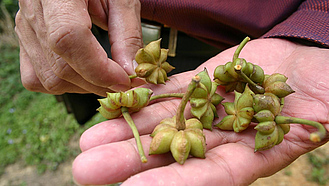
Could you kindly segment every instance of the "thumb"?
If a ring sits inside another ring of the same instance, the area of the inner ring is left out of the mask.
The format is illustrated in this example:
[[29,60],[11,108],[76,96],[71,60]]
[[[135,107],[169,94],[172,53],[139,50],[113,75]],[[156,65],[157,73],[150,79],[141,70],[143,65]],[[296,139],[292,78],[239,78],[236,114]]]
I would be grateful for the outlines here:
[[111,52],[113,60],[120,64],[128,74],[135,74],[133,66],[133,61],[136,53],[143,45],[142,37],[141,20],[140,16],[141,6],[139,0],[111,0],[113,1],[108,1],[109,5],[108,24],[108,31],[111,47]]

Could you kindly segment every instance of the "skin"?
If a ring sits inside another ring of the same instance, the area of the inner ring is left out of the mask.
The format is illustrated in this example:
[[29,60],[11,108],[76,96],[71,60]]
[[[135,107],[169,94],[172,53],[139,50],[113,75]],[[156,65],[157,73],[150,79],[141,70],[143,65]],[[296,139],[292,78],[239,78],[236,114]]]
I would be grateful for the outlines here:
[[[99,1],[77,0],[60,0],[56,1],[34,0],[21,0],[19,3],[20,9],[17,14],[16,19],[16,32],[20,41],[20,61],[21,77],[23,85],[27,90],[55,94],[62,94],[66,92],[85,93],[93,93],[104,96],[113,90],[126,90],[133,86],[141,85],[141,80],[130,81],[128,75],[134,74],[133,63],[134,56],[137,50],[142,47],[142,39],[140,19],[140,2],[137,0],[103,0]],[[108,31],[113,59],[108,59],[106,53],[91,32],[92,23]]]
[[[219,185],[248,185],[258,178],[269,176],[284,168],[300,156],[328,142],[329,136],[319,143],[314,143],[309,140],[309,134],[315,131],[314,127],[292,124],[289,133],[285,135],[283,142],[269,150],[254,153],[254,138],[256,131],[251,127],[238,134],[231,131],[222,131],[216,128],[212,131],[204,130],[206,136],[207,150],[205,159],[189,158],[183,166],[175,162],[170,153],[159,155],[147,156],[148,163],[141,163],[132,132],[127,124],[122,118],[118,118],[100,123],[85,131],[80,140],[80,145],[82,152],[75,160],[73,164],[73,175],[76,182],[83,185],[94,184],[109,184],[123,181],[123,185]],[[279,73],[285,74],[288,78],[287,82],[296,92],[286,97],[282,115],[302,118],[316,121],[321,123],[329,130],[328,120],[329,96],[329,78],[326,74],[329,69],[327,62],[329,55],[329,50],[299,45],[283,39],[256,39],[249,42],[241,52],[240,57],[244,58],[253,63],[261,66],[266,74]],[[137,113],[131,114],[140,133],[146,155],[152,139],[149,135],[157,124],[163,119],[174,115],[181,99],[166,99],[152,103]],[[144,85],[154,91],[154,95],[172,92],[185,92],[190,79],[206,66],[211,77],[216,66],[227,62],[231,60],[236,47],[233,47],[222,52],[207,61],[196,70],[172,76],[165,86]],[[227,99],[223,101],[233,101],[233,93],[225,93],[223,87],[218,87],[218,93]],[[218,123],[225,115],[223,107],[219,104],[218,109],[219,118],[213,123]],[[188,106],[185,115],[189,118]]]

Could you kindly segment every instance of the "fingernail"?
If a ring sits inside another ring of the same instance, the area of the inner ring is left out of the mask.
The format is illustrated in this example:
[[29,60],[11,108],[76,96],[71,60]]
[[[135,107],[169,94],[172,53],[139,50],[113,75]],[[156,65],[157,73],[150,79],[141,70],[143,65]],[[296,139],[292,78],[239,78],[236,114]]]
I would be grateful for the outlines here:
[[137,60],[133,60],[132,65],[133,63],[133,69],[137,69],[136,68],[138,65],[139,64],[135,61]]

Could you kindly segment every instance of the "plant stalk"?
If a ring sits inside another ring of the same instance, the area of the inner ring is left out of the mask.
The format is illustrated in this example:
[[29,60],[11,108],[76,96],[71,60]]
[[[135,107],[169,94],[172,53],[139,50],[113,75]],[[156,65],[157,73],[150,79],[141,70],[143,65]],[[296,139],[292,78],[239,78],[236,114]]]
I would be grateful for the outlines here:
[[235,52],[233,56],[233,58],[232,62],[233,62],[238,58],[240,53],[242,49],[246,44],[249,40],[250,42],[250,38],[248,37],[246,37],[239,45]]
[[318,131],[310,134],[310,140],[314,142],[319,142],[323,139],[324,139],[327,133],[326,129],[324,127],[321,123],[309,120],[299,118],[282,116],[276,116],[275,121],[278,124],[292,124],[292,123],[308,125],[312,126],[318,129]]
[[247,75],[246,76],[242,70],[242,66],[240,65],[235,65],[234,68],[236,73],[240,75],[240,77],[241,77],[248,83],[250,87],[255,93],[262,94],[265,92],[265,89],[261,86],[252,81]]
[[139,77],[136,75],[138,74],[132,74],[134,75],[130,75],[129,78],[132,79]]
[[176,115],[176,126],[177,130],[183,130],[186,128],[185,121],[184,112],[186,105],[190,98],[190,97],[199,84],[201,79],[198,75],[197,75],[193,77],[192,80],[188,86],[187,90],[182,99],[178,107],[178,109]]
[[128,108],[126,107],[121,107],[121,110],[124,118],[132,130],[134,137],[136,141],[137,146],[139,154],[141,158],[141,162],[144,163],[148,162],[144,152],[142,144],[140,138],[139,133],[134,122],[131,117],[128,111]]
[[150,98],[150,102],[157,99],[166,98],[176,97],[177,98],[182,98],[184,95],[184,93],[169,93],[165,94],[162,94],[153,96]]

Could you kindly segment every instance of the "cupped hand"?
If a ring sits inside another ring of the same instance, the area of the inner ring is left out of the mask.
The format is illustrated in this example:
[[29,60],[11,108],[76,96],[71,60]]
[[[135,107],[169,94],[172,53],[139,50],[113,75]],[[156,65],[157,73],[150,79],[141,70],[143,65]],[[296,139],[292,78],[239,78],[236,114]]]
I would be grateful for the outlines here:
[[[206,136],[207,150],[205,159],[189,158],[183,166],[175,162],[170,153],[159,155],[147,156],[149,162],[141,163],[132,132],[127,124],[122,118],[118,118],[100,123],[92,127],[81,136],[80,145],[82,152],[75,160],[73,164],[73,175],[76,182],[82,184],[109,184],[123,181],[123,185],[234,185],[247,185],[259,178],[271,175],[288,165],[301,155],[310,151],[324,144],[329,140],[329,135],[321,143],[314,143],[309,140],[309,135],[317,129],[310,127],[292,123],[290,132],[286,134],[282,143],[266,151],[254,152],[254,139],[256,132],[252,127],[238,134],[231,131],[222,131],[216,128],[212,131],[204,130]],[[261,66],[268,75],[276,72],[284,74],[289,78],[287,82],[296,92],[286,97],[282,115],[302,118],[316,121],[322,123],[329,131],[328,116],[329,96],[328,92],[329,88],[327,72],[329,68],[326,61],[329,57],[329,50],[312,47],[303,46],[281,39],[258,39],[248,42],[239,56],[253,63]],[[152,139],[149,135],[157,124],[163,119],[174,115],[180,99],[165,99],[151,104],[132,116],[140,133],[145,152],[148,155],[149,146]],[[156,86],[148,85],[156,94],[175,92],[184,92],[191,78],[206,67],[211,77],[216,66],[223,64],[231,60],[236,47],[224,51],[206,62],[196,70],[172,76],[170,81],[165,85]],[[229,101],[233,100],[232,93],[225,93],[222,87],[218,87],[218,93]],[[214,123],[219,122],[225,115],[223,107],[219,104],[218,109],[219,118]],[[189,111],[185,111],[186,117],[190,117]]]
[[[21,0],[19,3],[20,9],[17,14],[16,19],[16,31],[20,41],[20,66],[22,83],[28,90],[54,94],[61,94],[66,92],[87,93],[89,92],[98,94],[103,96],[112,89],[128,89],[136,83],[141,83],[137,81],[131,82],[128,75],[134,74],[133,63],[134,56],[137,50],[142,47],[142,39],[140,19],[140,2],[137,0],[85,1],[73,0],[69,1],[63,0],[56,1],[46,0]],[[113,60],[109,59],[100,44],[91,32],[92,23],[108,31],[111,47],[111,52]]]

